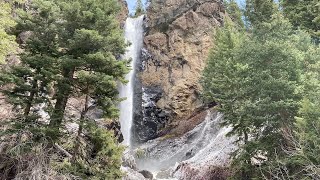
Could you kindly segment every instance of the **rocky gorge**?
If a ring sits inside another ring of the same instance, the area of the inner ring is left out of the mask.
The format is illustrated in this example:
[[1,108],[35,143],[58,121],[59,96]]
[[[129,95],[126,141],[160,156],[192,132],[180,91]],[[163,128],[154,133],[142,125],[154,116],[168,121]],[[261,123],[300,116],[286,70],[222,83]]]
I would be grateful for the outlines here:
[[294,179],[320,179],[320,101],[320,35],[318,31],[320,26],[319,0],[302,1],[218,0],[1,0],[0,8],[0,180],[23,179],[40,180],[47,179],[162,180]]
[[206,104],[201,99],[200,77],[205,66],[210,49],[214,45],[213,38],[214,30],[223,24],[226,13],[222,1],[195,0],[151,0],[144,16],[144,31],[143,46],[140,52],[140,57],[133,67],[135,74],[132,80],[134,84],[133,91],[133,110],[131,146],[124,156],[124,164],[123,169],[127,174],[124,179],[131,180],[142,178],[142,174],[147,179],[225,179],[229,173],[227,169],[230,159],[230,153],[237,148],[233,143],[236,139],[235,137],[225,137],[231,128],[219,126],[224,116],[215,110],[214,103]]
[[[222,2],[202,0],[197,1],[189,0],[168,0],[162,1],[152,0],[147,10],[145,26],[144,48],[142,50],[141,64],[137,76],[142,85],[144,101],[147,99],[153,103],[144,103],[142,110],[143,114],[143,122],[136,118],[134,126],[137,141],[143,142],[165,134],[183,134],[187,131],[193,128],[187,126],[185,131],[181,126],[186,126],[190,120],[194,118],[203,120],[203,112],[208,106],[201,101],[200,95],[201,87],[199,84],[201,73],[205,66],[207,57],[210,49],[214,43],[212,39],[215,28],[222,25],[225,12]],[[202,120],[196,120],[194,126],[200,123]],[[150,129],[147,134],[142,132],[146,129]],[[201,115],[201,117],[195,117]]]
[[[164,179],[198,180],[224,179],[228,176],[229,153],[238,148],[232,144],[237,139],[233,137],[225,137],[231,128],[225,127],[220,127],[220,123],[223,119],[223,115],[214,109],[214,103],[206,104],[201,99],[200,77],[205,66],[210,49],[214,44],[212,37],[215,29],[223,24],[226,13],[221,0],[150,0],[146,13],[142,18],[143,34],[142,47],[139,51],[139,56],[132,66],[135,72],[130,80],[133,85],[132,100],[132,125],[129,129],[131,135],[130,139],[131,143],[123,157],[123,164],[122,169],[126,174],[123,180]],[[72,98],[67,105],[67,115],[73,118],[79,118],[73,112],[81,111],[82,98]],[[117,18],[124,30],[129,15],[128,4],[123,0],[117,0],[122,10]],[[11,108],[5,103],[0,94],[0,116],[4,119],[12,115]],[[119,134],[119,123],[112,122],[103,126],[114,131]],[[95,110],[89,114],[96,120],[101,118],[100,112]],[[75,124],[68,124],[68,130],[75,132],[79,127]],[[123,140],[122,135],[117,135],[119,141]]]

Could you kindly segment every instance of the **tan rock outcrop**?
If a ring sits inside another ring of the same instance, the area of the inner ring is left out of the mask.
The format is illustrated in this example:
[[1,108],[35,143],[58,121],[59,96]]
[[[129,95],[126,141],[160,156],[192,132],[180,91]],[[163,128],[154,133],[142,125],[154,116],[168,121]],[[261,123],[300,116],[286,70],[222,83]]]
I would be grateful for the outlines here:
[[118,2],[121,8],[120,12],[118,14],[117,18],[118,22],[120,22],[121,27],[123,27],[126,20],[129,14],[128,6],[126,1],[124,0],[118,0]]
[[145,62],[145,69],[140,76],[144,87],[161,87],[163,91],[161,99],[156,102],[157,107],[171,113],[170,116],[170,123],[176,124],[180,121],[187,120],[197,109],[203,105],[199,97],[201,87],[199,84],[201,73],[205,66],[207,57],[210,49],[214,43],[212,39],[215,28],[222,25],[225,12],[222,2],[213,0],[151,0],[147,15],[148,19],[147,26],[148,24],[147,34],[144,40],[145,47],[149,55]]

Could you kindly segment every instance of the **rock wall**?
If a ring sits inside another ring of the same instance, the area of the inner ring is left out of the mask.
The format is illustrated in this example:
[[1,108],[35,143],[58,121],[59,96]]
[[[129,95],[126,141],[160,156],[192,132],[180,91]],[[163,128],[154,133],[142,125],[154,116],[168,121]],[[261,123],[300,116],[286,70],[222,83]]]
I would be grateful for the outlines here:
[[117,17],[117,19],[120,23],[121,27],[123,27],[127,18],[129,14],[128,6],[126,1],[124,0],[118,0],[119,6],[120,4],[121,9]]
[[222,25],[225,12],[222,2],[217,0],[151,0],[147,10],[146,31],[146,35],[144,39],[144,48],[142,54],[142,69],[139,75],[143,88],[143,117],[143,121],[139,120],[135,120],[135,129],[138,141],[145,141],[172,132],[177,127],[188,122],[189,119],[197,115],[203,108],[203,103],[199,98],[201,87],[199,84],[201,73],[205,66],[207,57],[210,49],[213,45],[212,36],[215,28]]

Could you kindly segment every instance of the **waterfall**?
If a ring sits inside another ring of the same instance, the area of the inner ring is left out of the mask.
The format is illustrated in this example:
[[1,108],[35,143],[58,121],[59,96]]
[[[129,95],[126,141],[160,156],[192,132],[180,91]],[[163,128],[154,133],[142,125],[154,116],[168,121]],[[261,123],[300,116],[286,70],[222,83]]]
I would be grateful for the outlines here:
[[231,127],[221,127],[220,124],[223,120],[223,114],[213,111],[208,111],[205,120],[194,128],[180,137],[164,139],[157,139],[149,141],[140,146],[140,151],[144,152],[145,156],[137,160],[138,169],[145,169],[154,172],[172,168],[178,163],[189,163],[196,166],[204,167],[206,163],[210,162],[210,165],[224,165],[229,159],[229,153],[233,151],[236,148],[233,144],[235,137],[225,137],[231,131]]
[[126,76],[126,78],[129,82],[125,85],[120,85],[119,90],[119,94],[121,98],[126,98],[126,100],[122,101],[119,106],[120,110],[120,117],[121,131],[123,135],[124,139],[123,145],[130,146],[131,142],[131,129],[133,122],[133,115],[134,101],[133,103],[134,93],[135,73],[136,65],[139,60],[143,43],[143,31],[144,33],[143,22],[144,17],[143,15],[136,18],[127,18],[125,25],[125,35],[126,41],[130,43],[130,45],[127,49],[125,54],[124,59],[131,59],[131,70]]

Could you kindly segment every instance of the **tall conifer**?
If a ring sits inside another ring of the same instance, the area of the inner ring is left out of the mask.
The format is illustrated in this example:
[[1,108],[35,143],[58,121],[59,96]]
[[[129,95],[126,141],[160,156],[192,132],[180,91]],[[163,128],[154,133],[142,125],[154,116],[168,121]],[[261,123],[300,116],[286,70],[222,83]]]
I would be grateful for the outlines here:
[[270,22],[273,14],[276,12],[276,6],[274,2],[274,0],[246,0],[246,6],[244,16],[245,14],[246,19],[251,26],[257,26],[262,23],[265,22]]

